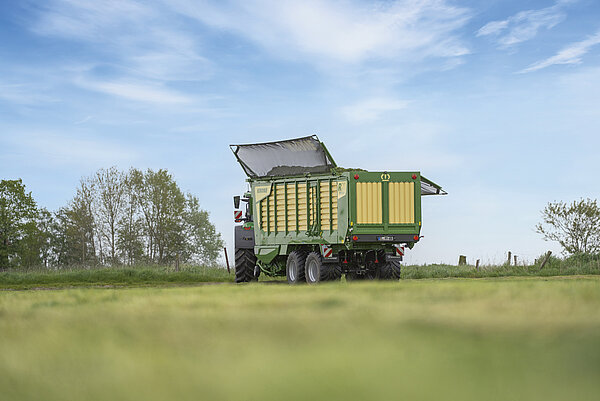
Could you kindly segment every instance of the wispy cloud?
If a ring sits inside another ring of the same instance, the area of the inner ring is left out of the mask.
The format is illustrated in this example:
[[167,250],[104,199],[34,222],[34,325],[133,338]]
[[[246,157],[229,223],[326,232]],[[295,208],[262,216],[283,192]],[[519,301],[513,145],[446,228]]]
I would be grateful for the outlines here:
[[536,71],[553,65],[562,64],[576,64],[581,63],[582,57],[594,46],[600,43],[600,30],[597,33],[582,41],[571,44],[561,50],[555,55],[546,59],[539,61],[520,71],[520,73],[524,73]]
[[551,29],[566,18],[566,14],[563,9],[566,5],[575,2],[572,0],[563,0],[557,2],[552,6],[543,9],[522,11],[504,20],[492,21],[480,28],[477,32],[476,36],[493,36],[500,47],[508,47],[531,39],[535,37],[541,29]]
[[146,83],[137,83],[113,81],[93,81],[80,79],[77,82],[81,87],[126,99],[142,102],[165,104],[182,103],[190,102],[191,99],[177,92],[170,90],[162,85],[158,84],[151,85]]
[[371,98],[343,107],[341,110],[342,115],[351,122],[360,123],[373,121],[378,119],[385,114],[391,112],[401,110],[407,107],[408,103],[407,101],[386,97],[379,97],[375,98]]
[[95,82],[88,82],[87,88],[135,101],[158,103],[175,103],[185,101],[185,96],[177,91],[163,88],[168,82],[206,80],[212,73],[212,65],[199,51],[198,37],[187,31],[182,25],[177,23],[177,14],[154,2],[141,2],[133,0],[99,0],[91,2],[84,2],[73,0],[52,0],[36,6],[37,12],[30,28],[39,35],[82,43],[86,46],[86,55],[89,65],[86,72]]
[[179,12],[212,27],[236,33],[256,43],[278,57],[295,58],[315,64],[327,62],[346,63],[358,63],[372,59],[386,60],[407,57],[412,61],[426,57],[455,57],[467,54],[469,50],[459,37],[456,31],[466,23],[470,16],[467,9],[450,5],[445,0],[397,1],[386,3],[377,3],[343,0],[335,2],[316,0],[295,1],[257,0],[219,2],[182,0],[169,0],[169,4],[173,5]]
[[19,157],[32,163],[48,166],[65,165],[74,166],[82,166],[88,168],[95,168],[108,165],[132,165],[139,157],[138,152],[131,147],[105,138],[85,138],[75,133],[68,134],[49,132],[21,132],[17,135],[12,135],[0,139],[15,150]]

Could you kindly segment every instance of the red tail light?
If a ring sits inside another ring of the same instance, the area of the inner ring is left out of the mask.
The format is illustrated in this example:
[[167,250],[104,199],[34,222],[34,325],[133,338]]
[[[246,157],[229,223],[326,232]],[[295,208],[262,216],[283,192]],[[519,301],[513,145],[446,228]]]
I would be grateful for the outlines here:
[[355,234],[352,238],[353,241],[357,241],[358,239],[358,238]]
[[419,240],[419,236],[417,235],[415,235],[414,238],[415,241],[418,241]]
[[359,179],[359,175],[357,174],[355,174],[354,177],[355,180],[358,180]]
[[417,177],[416,173],[415,175],[414,173],[412,176],[412,179],[416,179]]

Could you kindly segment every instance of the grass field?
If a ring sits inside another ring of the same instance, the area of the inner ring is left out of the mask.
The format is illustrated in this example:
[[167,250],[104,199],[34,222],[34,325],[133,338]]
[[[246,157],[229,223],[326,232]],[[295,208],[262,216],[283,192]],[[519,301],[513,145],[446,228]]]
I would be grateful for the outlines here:
[[[234,282],[233,269],[230,275],[226,270],[220,267],[182,266],[181,271],[175,272],[171,266],[148,266],[88,268],[77,267],[55,270],[43,268],[21,269],[0,272],[0,289],[62,288],[111,286],[116,287],[185,285],[207,282]],[[565,259],[552,258],[542,270],[539,265],[521,265],[517,266],[503,265],[481,266],[478,270],[473,266],[457,266],[436,264],[423,266],[411,265],[402,267],[402,279],[443,278],[453,277],[470,278],[521,276],[542,276],[546,277],[553,276],[600,274],[600,255],[590,257],[573,257]],[[262,275],[259,281],[285,280],[285,277],[266,277]]]
[[341,400],[405,399],[409,400],[597,400],[600,387],[600,276],[574,276],[557,278],[425,279],[390,283],[372,282],[290,287],[284,284],[212,285],[172,288],[73,289],[49,291],[0,291],[0,398],[8,400]]

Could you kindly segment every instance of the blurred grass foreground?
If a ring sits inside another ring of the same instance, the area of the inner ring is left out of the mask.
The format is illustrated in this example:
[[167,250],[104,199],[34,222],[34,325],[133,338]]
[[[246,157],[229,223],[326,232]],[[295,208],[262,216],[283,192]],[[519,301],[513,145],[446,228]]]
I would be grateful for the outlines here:
[[158,288],[85,288],[50,291],[0,291],[0,387],[2,400],[278,400],[363,400],[386,399],[413,400],[597,400],[600,389],[600,276],[575,276],[546,278],[429,279],[394,282],[329,283],[317,286],[259,285],[231,285]]

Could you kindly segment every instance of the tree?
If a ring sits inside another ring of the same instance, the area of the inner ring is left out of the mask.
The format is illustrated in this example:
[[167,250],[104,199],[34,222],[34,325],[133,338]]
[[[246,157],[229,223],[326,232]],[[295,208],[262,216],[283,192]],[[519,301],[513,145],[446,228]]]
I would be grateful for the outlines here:
[[16,261],[22,257],[24,252],[28,249],[27,242],[25,239],[35,226],[35,220],[38,214],[37,206],[30,192],[27,193],[21,179],[16,180],[4,180],[0,181],[0,268],[5,268],[17,265]]
[[106,241],[108,246],[109,258],[111,264],[119,264],[117,245],[118,237],[117,233],[118,229],[118,224],[122,217],[125,204],[125,195],[126,185],[125,174],[114,167],[107,169],[99,169],[93,177],[94,196],[96,204],[94,211],[96,226],[98,230],[100,242]]
[[169,173],[161,169],[155,172],[149,169],[144,173],[139,170],[131,169],[130,176],[135,196],[143,216],[144,225],[147,236],[147,255],[150,262],[163,263],[173,260],[177,254],[183,252],[185,243],[183,217],[185,205],[185,197]]
[[549,203],[542,212],[542,216],[543,222],[536,226],[536,231],[544,236],[544,240],[558,241],[563,248],[564,252],[571,254],[576,254],[583,253],[587,254],[600,252],[600,209],[597,204],[597,200],[581,199],[570,204],[559,202]]
[[210,264],[215,263],[223,246],[223,241],[220,234],[216,231],[215,227],[210,221],[208,212],[200,208],[198,198],[188,193],[186,200],[186,205],[184,217],[186,228],[186,236],[188,244],[189,254],[189,258],[194,261],[203,264]]

